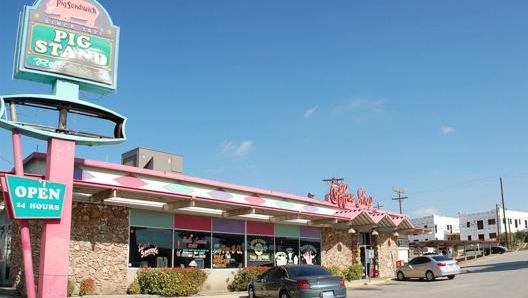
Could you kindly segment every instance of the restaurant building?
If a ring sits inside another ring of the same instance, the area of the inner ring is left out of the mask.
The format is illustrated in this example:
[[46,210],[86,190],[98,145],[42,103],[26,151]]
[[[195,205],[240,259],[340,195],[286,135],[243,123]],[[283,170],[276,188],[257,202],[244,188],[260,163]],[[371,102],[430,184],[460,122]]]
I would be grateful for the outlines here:
[[[122,165],[77,158],[74,163],[72,223],[69,250],[69,278],[78,286],[82,279],[89,277],[95,278],[98,294],[111,294],[124,293],[140,268],[183,267],[195,265],[209,273],[203,291],[225,291],[234,271],[249,266],[269,266],[278,264],[301,263],[346,266],[360,262],[368,269],[365,274],[369,276],[392,277],[396,265],[409,248],[398,246],[399,240],[418,231],[407,216],[372,208],[373,199],[359,188],[354,195],[348,191],[348,186],[337,179],[330,181],[328,194],[322,199],[301,196],[187,176],[183,174],[181,157],[142,148],[138,148],[124,154]],[[23,277],[23,270],[18,221],[11,221],[3,210],[0,217],[0,277],[4,283],[20,284]],[[46,153],[33,153],[23,161],[25,176],[42,179],[46,166]],[[34,272],[38,272],[39,241],[42,230],[39,220],[32,220],[30,227]],[[10,172],[0,172],[4,176]]]

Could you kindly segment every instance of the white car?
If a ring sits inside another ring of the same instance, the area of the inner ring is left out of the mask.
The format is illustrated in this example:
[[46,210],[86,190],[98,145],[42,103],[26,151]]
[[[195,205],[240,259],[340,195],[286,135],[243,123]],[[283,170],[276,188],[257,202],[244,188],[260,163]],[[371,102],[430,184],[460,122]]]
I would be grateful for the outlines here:
[[453,279],[455,275],[460,273],[460,265],[456,260],[442,255],[422,255],[414,258],[404,265],[396,269],[395,273],[397,280],[401,281],[406,279],[417,278],[422,279],[424,278],[428,281],[432,281],[439,277],[446,277],[449,279]]

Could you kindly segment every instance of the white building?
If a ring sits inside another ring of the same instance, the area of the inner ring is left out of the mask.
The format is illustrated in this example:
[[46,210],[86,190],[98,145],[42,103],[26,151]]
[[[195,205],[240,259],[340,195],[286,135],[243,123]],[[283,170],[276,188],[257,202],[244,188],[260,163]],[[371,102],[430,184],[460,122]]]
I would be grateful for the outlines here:
[[408,235],[409,241],[418,241],[441,240],[453,240],[450,236],[460,234],[459,219],[456,217],[448,217],[437,215],[431,215],[429,216],[413,219],[411,221],[415,227],[430,229],[431,233]]
[[489,241],[498,240],[498,235],[506,232],[506,228],[508,228],[507,233],[513,233],[528,229],[528,212],[510,210],[506,209],[504,214],[503,207],[497,206],[496,208],[485,212],[466,214],[459,214],[460,228],[460,240],[478,240]]

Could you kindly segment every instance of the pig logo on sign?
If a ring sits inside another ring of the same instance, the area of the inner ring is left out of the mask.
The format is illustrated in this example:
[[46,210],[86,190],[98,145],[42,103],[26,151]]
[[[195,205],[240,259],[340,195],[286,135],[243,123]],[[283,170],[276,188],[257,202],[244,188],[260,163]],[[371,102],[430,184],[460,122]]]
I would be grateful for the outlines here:
[[74,23],[87,26],[95,29],[95,24],[96,20],[99,15],[99,10],[91,3],[87,1],[81,0],[51,0],[46,4],[45,13],[52,15],[51,17],[56,19]]

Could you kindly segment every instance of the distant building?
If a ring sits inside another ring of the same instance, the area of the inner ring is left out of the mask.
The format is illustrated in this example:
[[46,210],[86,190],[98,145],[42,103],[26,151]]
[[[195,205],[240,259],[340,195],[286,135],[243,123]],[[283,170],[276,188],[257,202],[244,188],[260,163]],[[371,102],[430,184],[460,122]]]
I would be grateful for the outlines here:
[[429,216],[413,219],[411,221],[415,227],[418,227],[431,230],[431,233],[417,234],[409,235],[408,237],[410,242],[417,241],[444,240],[458,240],[460,231],[459,224],[459,219],[456,217],[448,217],[437,215],[431,215]]
[[459,214],[460,228],[460,234],[461,240],[474,240],[489,241],[498,240],[498,235],[502,234],[506,232],[511,233],[528,229],[528,212],[510,210],[506,209],[504,214],[503,208],[498,205],[496,208],[488,211],[468,214]]

